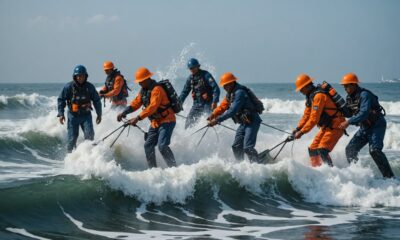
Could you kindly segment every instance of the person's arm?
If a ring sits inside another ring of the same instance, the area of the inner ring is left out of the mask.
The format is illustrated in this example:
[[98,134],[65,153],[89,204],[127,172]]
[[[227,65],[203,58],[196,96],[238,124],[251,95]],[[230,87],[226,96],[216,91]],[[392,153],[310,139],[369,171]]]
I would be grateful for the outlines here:
[[312,103],[310,115],[307,122],[304,125],[300,130],[302,134],[308,133],[319,121],[321,115],[324,110],[325,105],[327,98],[327,96],[321,93],[317,93],[314,98]]
[[102,116],[102,108],[101,99],[99,95],[94,86],[95,85],[90,84],[89,91],[90,89],[90,98],[93,103],[97,116],[100,117]]
[[220,105],[215,108],[212,113],[210,117],[210,119],[216,118],[217,117],[223,114],[229,107],[229,103],[226,97],[221,101]]
[[369,115],[372,103],[372,96],[368,92],[364,91],[360,93],[360,108],[359,112],[355,115],[348,119],[349,124],[353,125],[357,125],[366,120],[368,120],[367,119]]
[[124,84],[124,80],[119,74],[115,79],[113,89],[110,91],[104,94],[105,97],[108,98],[115,96],[117,96],[121,91]]
[[183,89],[182,89],[181,93],[179,97],[179,101],[183,104],[186,98],[189,94],[191,90],[191,83],[190,76],[186,81],[186,82]]
[[155,113],[160,106],[163,98],[167,98],[167,96],[165,92],[162,88],[161,86],[156,86],[151,92],[150,102],[148,106],[144,109],[142,111],[139,115],[140,119],[141,120],[146,118],[151,115]]
[[304,110],[303,115],[299,122],[298,123],[297,127],[296,128],[297,132],[298,131],[306,124],[309,119],[311,112],[311,106],[306,106]]
[[218,85],[213,77],[209,72],[205,77],[206,77],[206,81],[208,81],[208,83],[212,89],[212,103],[217,104],[218,104],[219,100],[220,93],[220,89],[219,89]]
[[58,108],[58,112],[57,117],[61,117],[64,116],[64,112],[66,105],[66,104],[68,97],[68,93],[69,85],[66,85],[61,92],[57,99],[58,105],[57,103]]
[[224,112],[221,116],[217,117],[217,121],[220,122],[222,122],[232,117],[242,108],[245,103],[247,96],[247,95],[244,90],[241,89],[236,92],[234,101],[228,109],[228,110]]

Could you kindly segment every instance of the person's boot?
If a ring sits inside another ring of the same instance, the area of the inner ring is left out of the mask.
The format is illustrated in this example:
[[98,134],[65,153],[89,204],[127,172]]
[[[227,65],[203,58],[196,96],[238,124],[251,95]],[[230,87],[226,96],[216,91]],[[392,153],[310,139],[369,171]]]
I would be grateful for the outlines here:
[[153,151],[151,152],[147,154],[146,153],[146,157],[149,168],[157,167],[156,160],[156,156],[155,151]]
[[237,147],[232,147],[233,152],[234,156],[237,161],[242,161],[244,158],[244,152],[243,148]]
[[319,154],[318,149],[310,149],[309,147],[309,153],[311,165],[313,167],[317,167],[321,165],[322,165],[322,160]]
[[251,163],[252,162],[259,163],[259,159],[257,151],[253,148],[247,148],[249,149],[245,149],[244,151],[248,157]]
[[318,149],[319,154],[321,158],[324,163],[330,165],[328,166],[333,167],[332,159],[331,158],[329,154],[329,151],[328,150],[324,148],[319,148],[321,149]]
[[391,178],[395,177],[390,165],[384,153],[380,150],[378,150],[370,149],[370,154],[377,166],[382,174],[384,178]]
[[164,159],[168,167],[176,167],[176,162],[172,150],[167,146],[160,149],[160,152]]
[[346,145],[345,151],[346,157],[349,164],[353,163],[357,163],[358,161],[358,152],[352,149],[352,147],[348,145],[347,147]]

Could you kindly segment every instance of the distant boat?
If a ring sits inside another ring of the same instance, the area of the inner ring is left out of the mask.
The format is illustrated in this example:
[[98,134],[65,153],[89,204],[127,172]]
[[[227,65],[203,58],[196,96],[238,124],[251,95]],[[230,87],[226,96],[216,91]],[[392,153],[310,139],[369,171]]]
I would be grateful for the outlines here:
[[384,78],[382,75],[380,82],[381,83],[400,83],[400,78],[394,78],[388,79],[384,79]]

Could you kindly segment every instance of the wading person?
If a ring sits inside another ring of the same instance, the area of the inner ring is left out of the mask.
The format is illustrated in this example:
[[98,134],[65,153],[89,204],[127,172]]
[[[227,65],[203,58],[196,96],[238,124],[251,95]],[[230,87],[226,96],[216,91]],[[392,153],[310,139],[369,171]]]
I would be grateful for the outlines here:
[[354,163],[358,161],[358,153],[368,142],[369,146],[369,153],[382,174],[384,178],[392,178],[394,175],[390,165],[385,155],[382,151],[384,138],[386,129],[386,121],[383,107],[379,104],[378,97],[368,90],[360,87],[358,78],[354,73],[349,73],[344,76],[340,84],[342,84],[347,93],[346,104],[348,111],[348,115],[345,117],[350,117],[348,120],[340,124],[340,129],[345,129],[350,125],[355,125],[360,127],[346,147],[346,156],[349,163]]
[[89,78],[85,66],[79,65],[74,68],[73,75],[73,81],[66,84],[58,98],[58,116],[60,124],[64,124],[65,119],[64,110],[67,105],[68,107],[68,120],[67,124],[68,134],[68,144],[67,149],[70,153],[76,146],[77,139],[79,134],[79,127],[81,127],[84,133],[84,138],[88,140],[94,140],[94,132],[91,112],[93,103],[97,115],[96,122],[98,125],[101,121],[102,112],[101,105],[101,100],[94,86],[86,80]]

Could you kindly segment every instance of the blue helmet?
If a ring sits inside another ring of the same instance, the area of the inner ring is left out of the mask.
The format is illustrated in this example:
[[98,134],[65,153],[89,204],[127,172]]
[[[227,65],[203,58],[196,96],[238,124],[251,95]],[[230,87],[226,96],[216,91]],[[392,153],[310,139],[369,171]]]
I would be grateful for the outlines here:
[[195,67],[199,67],[200,65],[197,59],[193,58],[189,59],[189,60],[187,64],[187,66],[189,69]]
[[87,76],[88,76],[86,68],[82,65],[77,65],[74,69],[73,73],[73,77],[75,77],[77,75],[83,74]]

